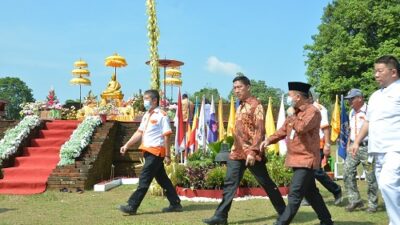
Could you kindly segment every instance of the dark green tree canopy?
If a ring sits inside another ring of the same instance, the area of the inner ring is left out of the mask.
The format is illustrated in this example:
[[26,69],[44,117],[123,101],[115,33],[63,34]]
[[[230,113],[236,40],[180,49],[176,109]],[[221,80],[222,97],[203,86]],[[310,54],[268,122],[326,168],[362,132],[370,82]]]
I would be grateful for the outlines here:
[[7,106],[7,114],[9,119],[17,119],[20,117],[19,113],[21,109],[19,105],[25,102],[34,102],[35,100],[33,97],[32,91],[23,81],[18,78],[12,77],[6,77],[4,78],[0,78],[0,99],[8,100],[9,104]]
[[[211,96],[213,96],[215,104],[219,104],[218,103],[220,97],[220,93],[219,95],[218,89],[214,88],[203,88],[198,91],[193,93],[193,95],[190,95],[189,98],[193,103],[195,102],[195,98],[197,97],[200,104],[201,100],[202,96],[203,96],[211,102]],[[223,101],[225,102],[224,98]]]
[[345,94],[350,88],[359,88],[368,96],[378,87],[374,81],[373,68],[373,64],[375,59],[383,55],[389,54],[398,57],[400,56],[400,0],[383,0],[379,1],[371,0],[333,0],[325,9],[317,34],[312,37],[313,43],[304,47],[306,54],[307,74],[309,83],[316,87],[316,91],[321,94],[320,99],[323,103],[332,103],[336,94]]

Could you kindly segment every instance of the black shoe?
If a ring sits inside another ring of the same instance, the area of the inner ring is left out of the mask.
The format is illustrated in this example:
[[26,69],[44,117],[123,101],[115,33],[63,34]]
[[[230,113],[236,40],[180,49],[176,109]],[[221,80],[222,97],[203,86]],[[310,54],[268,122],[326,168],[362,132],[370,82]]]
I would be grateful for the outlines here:
[[310,203],[305,199],[304,198],[301,202],[301,206],[310,206]]
[[227,219],[225,218],[215,216],[211,216],[213,217],[207,219],[203,219],[203,222],[210,225],[227,225],[228,223],[227,224]]
[[369,207],[366,209],[367,214],[368,213],[373,213],[377,212],[377,208]]
[[360,202],[350,203],[350,204],[346,206],[345,210],[349,212],[351,212],[358,208],[360,208],[364,207],[364,205],[362,201],[358,201]]
[[168,207],[162,209],[162,212],[166,213],[171,212],[181,212],[183,211],[182,206],[183,205],[179,204],[177,205],[171,205]]
[[337,206],[341,204],[342,200],[342,192],[341,189],[339,193],[334,195],[334,200],[335,198],[334,202],[334,206],[335,205]]
[[133,215],[137,214],[136,213],[136,209],[133,207],[129,205],[120,205],[118,209],[122,212],[126,214]]

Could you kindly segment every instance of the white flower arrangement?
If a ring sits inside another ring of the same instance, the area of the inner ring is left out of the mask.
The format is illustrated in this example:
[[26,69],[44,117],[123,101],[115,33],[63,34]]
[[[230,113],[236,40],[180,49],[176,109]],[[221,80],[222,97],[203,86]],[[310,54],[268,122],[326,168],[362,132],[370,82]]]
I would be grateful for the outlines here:
[[58,164],[60,166],[73,164],[75,162],[75,158],[79,157],[84,148],[86,148],[90,142],[93,134],[95,130],[102,122],[99,116],[87,116],[79,126],[74,131],[71,136],[69,140],[61,146],[60,153],[60,160]]
[[32,129],[39,126],[40,124],[40,120],[38,116],[34,115],[29,115],[31,116],[25,116],[15,127],[10,129],[6,131],[4,137],[0,141],[0,166],[2,162],[2,161],[8,159],[11,155],[15,154],[19,147],[21,143],[30,133]]
[[40,110],[45,109],[46,107],[46,103],[41,101],[37,101],[33,102],[28,102],[18,105],[23,109],[20,111],[20,115],[22,116],[31,115],[38,115]]

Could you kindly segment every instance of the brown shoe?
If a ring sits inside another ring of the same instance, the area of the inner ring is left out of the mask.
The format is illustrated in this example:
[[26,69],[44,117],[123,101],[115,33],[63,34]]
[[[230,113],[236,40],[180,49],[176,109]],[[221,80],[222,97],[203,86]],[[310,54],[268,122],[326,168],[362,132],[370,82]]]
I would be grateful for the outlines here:
[[358,201],[360,202],[351,203],[345,207],[345,210],[349,212],[351,212],[358,208],[360,208],[364,207],[364,205],[362,201]]

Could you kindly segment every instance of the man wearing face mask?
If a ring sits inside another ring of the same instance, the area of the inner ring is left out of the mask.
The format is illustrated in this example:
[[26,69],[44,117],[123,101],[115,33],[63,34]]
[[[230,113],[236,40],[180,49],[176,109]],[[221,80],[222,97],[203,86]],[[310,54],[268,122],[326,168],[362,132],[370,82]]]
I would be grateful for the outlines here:
[[279,225],[286,225],[291,223],[299,208],[304,196],[317,214],[321,225],[329,225],[333,224],[330,213],[315,183],[314,170],[319,169],[320,165],[319,133],[321,117],[319,110],[310,103],[308,94],[311,86],[308,84],[300,82],[288,82],[289,89],[287,103],[294,108],[294,114],[288,117],[281,128],[260,144],[260,151],[266,146],[276,143],[280,140],[286,138],[288,151],[286,157],[285,166],[293,168],[294,173],[291,182],[288,198],[288,204],[284,212],[274,224]]
[[142,141],[139,149],[143,151],[145,162],[139,178],[139,184],[135,192],[130,197],[127,205],[120,205],[119,210],[126,214],[135,215],[154,177],[158,184],[166,191],[166,195],[170,205],[162,210],[162,212],[181,212],[182,208],[179,198],[175,189],[165,171],[163,161],[168,165],[171,163],[170,154],[170,148],[169,137],[172,132],[170,126],[170,122],[166,112],[160,109],[159,104],[160,96],[158,90],[148,90],[144,92],[144,106],[147,111],[144,115],[138,129],[126,144],[121,147],[120,152],[123,156],[129,147],[133,145],[141,139]]
[[265,134],[264,121],[264,113],[262,105],[255,97],[251,96],[250,89],[250,80],[245,76],[237,76],[233,81],[233,92],[240,101],[236,114],[235,130],[234,135],[234,141],[229,158],[227,162],[227,171],[224,182],[223,189],[223,199],[216,210],[214,214],[211,218],[202,220],[204,223],[213,225],[220,224],[227,224],[228,213],[231,207],[232,201],[245,171],[247,167],[268,195],[274,207],[278,214],[282,214],[285,208],[285,204],[281,195],[276,185],[271,179],[267,170],[264,150],[260,151],[259,146],[263,139]]

